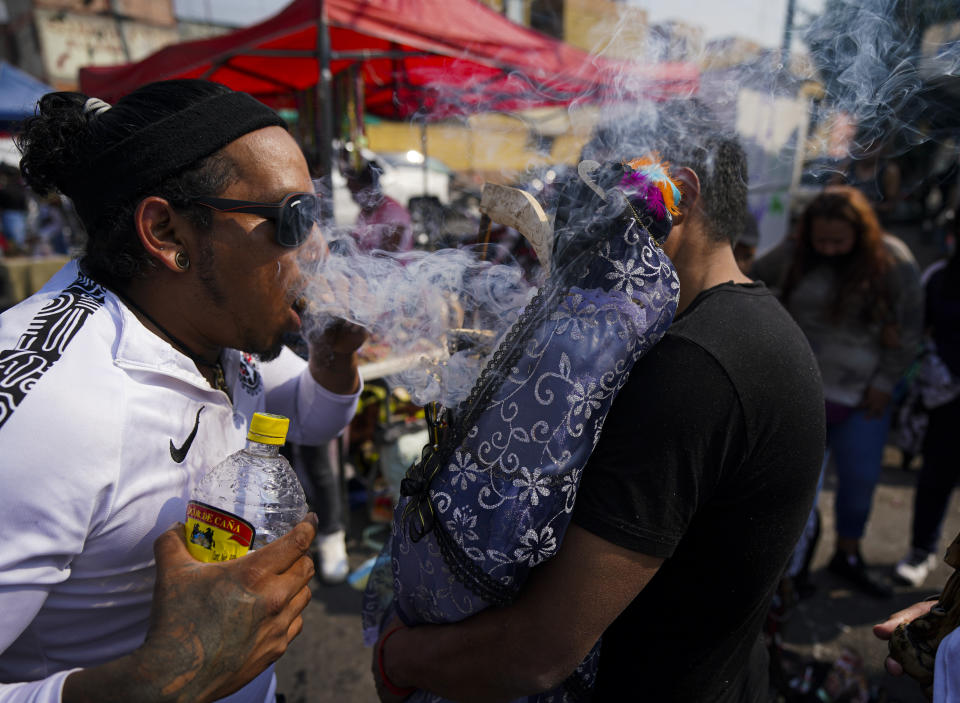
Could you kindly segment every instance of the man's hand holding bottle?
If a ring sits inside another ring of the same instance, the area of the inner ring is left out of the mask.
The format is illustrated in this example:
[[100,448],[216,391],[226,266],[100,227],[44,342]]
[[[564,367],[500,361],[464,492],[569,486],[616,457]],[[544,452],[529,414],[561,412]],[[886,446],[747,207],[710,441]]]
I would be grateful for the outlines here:
[[65,682],[62,699],[66,703],[82,701],[133,701],[199,703],[217,700],[245,686],[284,653],[303,628],[302,612],[312,598],[309,585],[314,574],[314,563],[307,552],[316,534],[316,516],[311,514],[283,537],[236,560],[205,564],[194,559],[187,549],[183,524],[176,525],[158,538],[154,546],[157,571],[149,631],[144,644],[130,655],[104,665],[75,672]]

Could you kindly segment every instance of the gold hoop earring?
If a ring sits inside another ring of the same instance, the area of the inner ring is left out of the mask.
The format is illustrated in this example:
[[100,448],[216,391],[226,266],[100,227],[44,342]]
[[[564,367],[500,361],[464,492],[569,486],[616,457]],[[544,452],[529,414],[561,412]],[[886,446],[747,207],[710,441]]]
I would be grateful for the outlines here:
[[176,252],[175,257],[175,262],[178,268],[182,271],[186,271],[190,265],[190,261],[188,256],[185,251],[181,249]]

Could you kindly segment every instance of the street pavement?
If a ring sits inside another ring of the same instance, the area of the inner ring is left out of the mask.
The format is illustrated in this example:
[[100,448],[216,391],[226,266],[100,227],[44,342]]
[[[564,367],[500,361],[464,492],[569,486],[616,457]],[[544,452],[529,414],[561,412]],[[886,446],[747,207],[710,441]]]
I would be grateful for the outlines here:
[[[834,479],[829,471],[819,501],[824,526],[812,565],[812,579],[817,589],[813,595],[799,602],[782,628],[785,649],[797,656],[833,663],[847,646],[860,654],[869,683],[889,703],[921,703],[925,700],[913,680],[889,676],[882,667],[887,645],[873,637],[871,627],[891,613],[938,592],[953,570],[942,562],[921,589],[898,586],[894,598],[880,601],[853,590],[826,569],[835,544],[833,529]],[[377,701],[369,670],[370,650],[362,646],[359,614],[361,594],[346,585],[331,587],[316,582],[313,599],[305,612],[305,629],[277,665],[278,689],[289,703],[366,703]],[[908,548],[916,472],[899,468],[899,455],[889,448],[862,549],[867,562],[888,575]],[[367,524],[362,510],[354,512],[347,543],[353,568],[375,553],[361,541],[361,531]],[[941,539],[941,555],[960,528],[960,498],[954,493]]]
[[[327,586],[314,579],[313,599],[304,612],[304,630],[276,665],[279,694],[283,694],[287,703],[372,703],[377,701],[370,669],[371,649],[363,646],[360,613],[362,593],[347,585]],[[367,559],[377,554],[362,538],[363,530],[370,526],[363,509],[353,511],[347,542],[350,570],[355,570]]]
[[[813,596],[799,603],[782,629],[787,650],[822,661],[834,662],[846,646],[862,657],[866,675],[876,694],[881,692],[888,703],[922,703],[926,700],[915,683],[906,677],[894,677],[886,673],[883,664],[888,645],[872,636],[872,625],[885,620],[888,615],[939,592],[953,571],[942,559],[921,588],[897,586],[894,598],[884,600],[862,595],[826,569],[835,545],[834,524],[834,479],[829,471],[819,503],[824,529],[812,563],[813,580],[818,589]],[[874,496],[874,502],[863,545],[864,560],[889,577],[897,561],[904,556],[909,546],[916,470],[906,471],[899,467],[899,453],[888,447],[880,481]],[[944,555],[948,544],[960,531],[960,497],[954,492],[949,507],[940,542],[940,556]]]

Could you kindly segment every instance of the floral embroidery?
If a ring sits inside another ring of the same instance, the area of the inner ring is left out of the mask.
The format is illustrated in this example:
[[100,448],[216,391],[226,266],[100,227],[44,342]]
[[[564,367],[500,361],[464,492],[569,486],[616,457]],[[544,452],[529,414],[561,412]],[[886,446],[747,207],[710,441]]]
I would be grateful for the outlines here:
[[475,530],[477,523],[477,516],[472,514],[469,508],[454,508],[451,520],[447,521],[446,525],[457,542],[463,546],[465,540],[476,541],[479,537]]
[[611,261],[614,270],[607,273],[605,278],[616,281],[613,290],[624,290],[628,295],[632,295],[635,287],[640,289],[643,285],[642,275],[644,272],[644,268],[641,262],[637,262],[633,259],[630,259],[625,262],[614,260]]
[[564,473],[561,484],[560,491],[565,497],[564,510],[567,513],[572,512],[575,502],[576,495],[582,473],[582,469],[574,469],[573,471]]
[[574,494],[579,483],[581,472],[580,468],[563,475],[560,491],[565,494]]
[[602,389],[597,388],[595,382],[590,381],[585,388],[582,381],[575,382],[571,393],[566,397],[571,406],[571,411],[574,416],[578,416],[582,413],[585,419],[590,419],[593,411],[601,407],[601,401],[605,395]]
[[586,329],[590,327],[596,328],[597,324],[595,317],[597,310],[596,306],[591,303],[583,304],[585,299],[581,293],[572,293],[561,302],[558,310],[552,314],[550,319],[558,321],[556,335],[565,335],[569,328],[570,338],[578,341],[584,338]]
[[522,561],[526,561],[530,567],[535,566],[550,557],[555,553],[557,546],[552,527],[547,526],[538,532],[532,529],[527,530],[519,540],[522,546],[515,550],[514,555]]
[[458,449],[455,453],[455,464],[451,463],[449,468],[451,473],[450,483],[454,486],[458,486],[462,490],[466,490],[468,486],[468,482],[476,482],[479,469],[476,463],[471,460],[471,454],[468,452],[462,452]]
[[529,499],[530,503],[534,506],[538,505],[540,496],[546,497],[550,495],[549,485],[551,479],[547,476],[542,476],[542,472],[540,468],[536,468],[532,473],[524,466],[521,470],[521,478],[514,479],[513,486],[524,489],[519,494],[518,499],[521,503]]

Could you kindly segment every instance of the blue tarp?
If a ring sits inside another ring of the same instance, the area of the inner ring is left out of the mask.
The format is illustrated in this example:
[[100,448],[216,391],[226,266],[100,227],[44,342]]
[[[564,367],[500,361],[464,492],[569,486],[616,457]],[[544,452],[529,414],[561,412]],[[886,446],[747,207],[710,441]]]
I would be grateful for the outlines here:
[[4,61],[0,61],[0,123],[9,123],[18,121],[34,114],[35,106],[41,96],[53,90],[51,87]]

